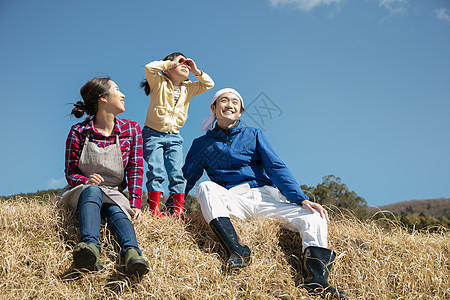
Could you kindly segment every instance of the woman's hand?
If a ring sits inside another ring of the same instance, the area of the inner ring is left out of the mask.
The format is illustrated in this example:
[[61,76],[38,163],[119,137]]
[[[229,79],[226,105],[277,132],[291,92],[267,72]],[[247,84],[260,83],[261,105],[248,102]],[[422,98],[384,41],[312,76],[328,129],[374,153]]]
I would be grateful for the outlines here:
[[88,180],[85,184],[99,185],[100,183],[104,181],[103,177],[100,175],[95,173],[91,175],[90,175]]
[[320,204],[307,200],[303,200],[301,204],[302,206],[303,207],[307,209],[312,213],[313,213],[316,211],[320,213],[321,217],[325,219],[328,223],[329,221],[329,219],[327,211]]
[[141,221],[143,217],[142,218],[142,213],[140,209],[136,208],[132,208],[132,209],[134,212],[134,214],[132,218],[134,220]]

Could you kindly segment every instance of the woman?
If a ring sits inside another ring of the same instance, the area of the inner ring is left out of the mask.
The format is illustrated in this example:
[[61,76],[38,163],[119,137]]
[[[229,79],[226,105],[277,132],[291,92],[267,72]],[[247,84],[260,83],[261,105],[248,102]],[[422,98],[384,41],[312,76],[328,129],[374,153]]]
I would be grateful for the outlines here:
[[[140,127],[136,122],[115,118],[118,114],[125,111],[124,94],[120,93],[119,86],[108,77],[91,79],[79,90],[83,100],[76,103],[72,113],[75,117],[81,118],[85,112],[89,116],[85,121],[72,126],[66,142],[65,163],[65,172],[69,187],[61,194],[58,204],[77,210],[80,233],[80,242],[75,246],[73,254],[74,264],[77,269],[87,269],[92,271],[101,269],[99,235],[101,222],[101,218],[105,218],[110,229],[116,237],[121,249],[121,255],[125,257],[125,274],[141,276],[148,272],[148,263],[142,257],[136,238],[136,234],[130,219],[141,220],[141,203],[143,172],[142,149],[142,139]],[[129,201],[122,192],[127,187],[129,192]]]

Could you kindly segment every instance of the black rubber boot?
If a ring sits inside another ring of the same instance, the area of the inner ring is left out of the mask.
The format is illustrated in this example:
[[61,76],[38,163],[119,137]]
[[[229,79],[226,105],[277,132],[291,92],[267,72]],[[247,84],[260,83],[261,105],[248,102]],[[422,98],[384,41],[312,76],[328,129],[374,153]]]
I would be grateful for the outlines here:
[[329,272],[332,266],[332,264],[336,256],[335,252],[329,249],[325,248],[310,246],[305,249],[304,260],[304,266],[307,272],[307,276],[304,282],[303,286],[310,294],[319,295],[327,299],[346,299],[347,297],[346,293],[340,290],[336,290],[334,287],[330,286],[327,280]]
[[233,269],[242,268],[250,264],[251,262],[251,252],[248,246],[240,244],[237,234],[229,218],[225,217],[220,217],[212,220],[209,224],[212,229],[219,239],[222,245],[226,250],[229,256],[224,268],[228,271]]

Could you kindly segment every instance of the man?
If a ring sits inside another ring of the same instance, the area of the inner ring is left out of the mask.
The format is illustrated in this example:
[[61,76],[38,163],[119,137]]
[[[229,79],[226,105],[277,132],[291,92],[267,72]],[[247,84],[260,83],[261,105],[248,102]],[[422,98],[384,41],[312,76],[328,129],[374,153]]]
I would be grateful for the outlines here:
[[[183,170],[184,175],[187,181],[186,194],[192,189],[205,169],[211,181],[202,182],[197,188],[197,198],[201,207],[202,214],[229,254],[229,258],[226,263],[226,269],[245,268],[251,261],[251,252],[248,246],[240,244],[237,234],[230,220],[230,214],[244,220],[252,216],[277,217],[287,228],[300,233],[305,254],[304,265],[308,273],[304,286],[311,292],[338,297],[345,297],[345,293],[330,286],[327,281],[328,272],[335,257],[335,252],[327,248],[327,224],[329,220],[327,212],[320,204],[309,201],[290,171],[275,153],[260,129],[245,127],[240,124],[239,118],[244,110],[244,102],[239,93],[233,89],[228,88],[218,91],[214,96],[211,105],[211,115],[206,118],[202,125],[202,130],[208,130],[205,135],[195,139],[188,153]],[[213,129],[213,123],[218,121]]]

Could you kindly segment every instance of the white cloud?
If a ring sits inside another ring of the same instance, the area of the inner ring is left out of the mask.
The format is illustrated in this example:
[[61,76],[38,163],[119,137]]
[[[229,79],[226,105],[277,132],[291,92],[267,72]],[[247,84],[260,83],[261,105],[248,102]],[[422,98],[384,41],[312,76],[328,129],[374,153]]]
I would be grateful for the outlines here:
[[274,7],[278,7],[292,5],[296,8],[306,11],[309,11],[318,6],[323,5],[337,4],[341,2],[341,0],[269,0],[269,3]]
[[441,20],[445,21],[450,22],[450,16],[447,10],[448,9],[442,8],[438,9],[437,8],[434,12],[436,16],[439,20]]
[[66,181],[65,177],[61,177],[63,178],[57,179],[51,178],[47,183],[47,189],[53,189],[62,188],[67,184]]
[[405,6],[408,2],[410,0],[380,0],[380,6],[388,10],[391,14],[398,13],[402,13],[406,10]]

